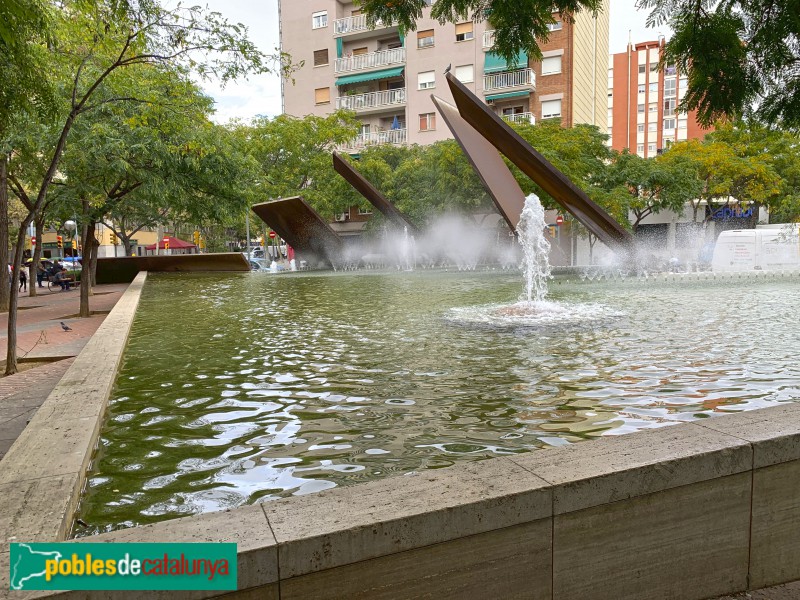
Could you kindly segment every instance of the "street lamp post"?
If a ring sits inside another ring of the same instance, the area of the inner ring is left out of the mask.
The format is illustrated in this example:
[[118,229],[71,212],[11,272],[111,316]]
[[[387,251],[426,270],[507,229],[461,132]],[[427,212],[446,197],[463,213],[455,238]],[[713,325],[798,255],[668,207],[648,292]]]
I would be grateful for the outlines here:
[[[71,242],[74,251],[75,246],[74,241],[76,236],[77,228],[77,222],[71,219],[64,222],[64,228],[70,232],[71,238]],[[76,269],[75,260],[75,254],[73,251],[71,258],[71,269],[72,273],[73,281],[75,280],[75,267]]]
[[249,210],[249,206],[246,212],[246,248],[247,253],[248,267],[250,266],[251,257],[250,240],[250,233]]

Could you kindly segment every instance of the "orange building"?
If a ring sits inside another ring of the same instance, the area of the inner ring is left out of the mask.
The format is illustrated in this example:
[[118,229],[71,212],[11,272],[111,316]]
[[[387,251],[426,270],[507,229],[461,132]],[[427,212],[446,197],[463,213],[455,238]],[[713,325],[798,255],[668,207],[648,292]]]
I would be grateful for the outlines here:
[[704,137],[710,131],[697,123],[696,112],[682,113],[677,111],[677,106],[685,95],[688,84],[686,76],[680,73],[675,65],[666,65],[660,69],[660,62],[665,43],[663,37],[659,40],[635,44],[629,43],[626,52],[611,55],[608,74],[608,126],[611,148],[620,151],[626,148],[642,157],[653,157],[660,153],[673,142]]

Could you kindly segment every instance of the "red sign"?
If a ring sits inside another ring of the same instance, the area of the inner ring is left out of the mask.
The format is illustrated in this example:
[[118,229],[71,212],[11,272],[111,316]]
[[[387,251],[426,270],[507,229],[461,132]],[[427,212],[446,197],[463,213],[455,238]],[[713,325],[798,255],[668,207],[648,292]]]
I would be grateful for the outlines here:
[[562,215],[558,215],[556,218],[556,224],[559,225],[559,226],[563,224],[564,220]]
[[276,236],[276,232],[272,231],[269,232],[269,237],[271,238],[275,238]]
[[36,244],[36,237],[31,237],[31,244],[35,246]]

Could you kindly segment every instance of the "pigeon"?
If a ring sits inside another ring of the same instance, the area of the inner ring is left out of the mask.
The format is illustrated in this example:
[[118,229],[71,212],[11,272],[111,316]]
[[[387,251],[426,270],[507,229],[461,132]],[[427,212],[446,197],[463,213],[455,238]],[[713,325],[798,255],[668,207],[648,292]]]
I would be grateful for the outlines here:
[[72,329],[67,325],[63,322],[60,322],[61,326],[64,331],[72,331]]
[[452,65],[452,63],[450,63],[444,71],[445,74],[449,73],[451,69]]

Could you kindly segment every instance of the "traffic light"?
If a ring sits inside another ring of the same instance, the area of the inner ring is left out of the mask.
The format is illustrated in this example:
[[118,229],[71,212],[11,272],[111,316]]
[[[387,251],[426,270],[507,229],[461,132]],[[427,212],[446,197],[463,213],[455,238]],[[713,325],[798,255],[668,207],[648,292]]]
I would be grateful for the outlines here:
[[199,248],[201,249],[205,249],[206,245],[205,238],[203,237],[199,237],[198,244]]
[[111,231],[110,238],[110,244],[116,246],[118,242],[118,239],[116,233],[112,232]]
[[169,250],[169,238],[164,238],[164,248],[165,250]]
[[61,235],[57,235],[57,248],[59,248],[59,249],[63,248],[63,238]]
[[77,250],[78,246],[77,241],[78,240],[74,239],[72,241],[72,246],[73,250]]
[[200,245],[200,231],[196,230],[193,233],[193,240],[195,245],[198,246]]

